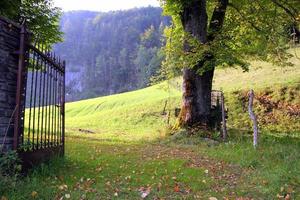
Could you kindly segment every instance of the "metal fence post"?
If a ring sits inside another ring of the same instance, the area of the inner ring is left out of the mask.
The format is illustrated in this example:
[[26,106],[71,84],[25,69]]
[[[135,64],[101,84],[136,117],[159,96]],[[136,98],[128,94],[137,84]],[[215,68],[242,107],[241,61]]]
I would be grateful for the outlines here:
[[66,63],[67,62],[63,61],[63,87],[62,102],[62,119],[63,117],[62,122],[62,138],[63,152],[63,156],[65,153],[65,81],[66,67]]
[[22,111],[21,103],[22,105],[22,94],[24,90],[24,82],[23,84],[24,76],[25,63],[26,41],[26,29],[24,23],[21,27],[20,36],[20,43],[19,52],[18,71],[17,82],[16,101],[16,110],[15,114],[14,131],[14,138],[13,149],[15,150],[19,149],[18,148],[20,136]]

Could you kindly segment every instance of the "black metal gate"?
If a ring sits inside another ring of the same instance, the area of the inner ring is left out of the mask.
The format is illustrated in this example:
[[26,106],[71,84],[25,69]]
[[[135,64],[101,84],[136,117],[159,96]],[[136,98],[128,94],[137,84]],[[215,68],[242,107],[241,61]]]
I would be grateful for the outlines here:
[[65,62],[61,60],[41,43],[32,44],[30,41],[30,35],[24,26],[22,26],[20,36],[19,62],[18,73],[17,95],[16,96],[17,108],[15,116],[14,139],[14,149],[18,151],[25,168],[49,159],[55,155],[64,155],[65,121]]

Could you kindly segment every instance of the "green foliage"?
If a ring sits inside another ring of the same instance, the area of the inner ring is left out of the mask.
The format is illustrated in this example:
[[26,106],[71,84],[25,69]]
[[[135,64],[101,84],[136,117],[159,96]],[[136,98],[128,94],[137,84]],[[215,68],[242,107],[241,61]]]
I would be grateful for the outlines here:
[[0,172],[10,175],[12,175],[16,174],[20,172],[20,166],[18,164],[19,161],[17,153],[15,151],[11,151],[11,152],[4,153],[0,155]]
[[146,7],[148,8],[133,9],[122,11],[103,13],[85,11],[69,12],[65,13],[61,20],[61,26],[64,33],[65,41],[55,46],[55,51],[67,60],[69,72],[67,76],[68,95],[67,100],[77,100],[124,92],[148,86],[151,76],[156,75],[165,54],[160,50],[165,43],[162,32],[167,24],[169,26],[170,18],[161,16],[162,10],[161,8]]
[[23,0],[20,9],[20,18],[26,20],[26,25],[28,26],[29,30],[33,32],[33,40],[41,41],[44,44],[50,46],[58,42],[62,42],[62,31],[60,33],[59,20],[61,13],[60,8],[58,8],[53,6],[53,0]]
[[15,186],[17,178],[18,177],[21,170],[21,166],[19,164],[19,159],[17,153],[14,151],[10,151],[12,152],[2,153],[0,155],[0,194],[2,194],[8,190]]
[[[200,74],[209,69],[216,67],[232,67],[239,66],[248,71],[249,63],[249,59],[253,59],[270,62],[279,65],[290,65],[288,59],[292,56],[287,51],[291,45],[292,39],[291,34],[295,34],[291,30],[292,26],[299,28],[299,17],[300,7],[297,1],[292,0],[287,3],[282,1],[268,0],[259,1],[243,0],[230,1],[226,14],[224,26],[215,36],[214,40],[201,44],[188,33],[184,33],[180,16],[183,9],[191,1],[179,0],[161,0],[166,15],[171,15],[173,20],[173,26],[166,30],[167,43],[165,49],[166,59],[163,66],[162,73],[174,77],[183,67],[193,67],[202,60],[207,54],[213,55],[213,59],[206,61],[198,72]],[[219,5],[216,1],[207,1],[207,10],[208,16],[212,16],[213,9]],[[184,44],[190,47],[190,51],[184,51]],[[211,34],[211,29],[208,29],[208,35]]]
[[161,67],[161,64],[165,57],[164,53],[160,47],[163,46],[160,44],[165,43],[163,37],[162,39],[163,24],[161,24],[159,31],[155,30],[154,26],[152,26],[141,35],[141,43],[138,50],[136,58],[134,61],[134,63],[138,68],[139,73],[138,77],[140,85],[139,87],[143,87],[148,86],[151,79],[151,77],[156,76]]
[[7,17],[11,19],[16,20],[18,19],[18,13],[21,1],[19,0],[5,0],[0,2],[0,15],[3,16]]
[[[300,96],[300,84],[290,85],[287,90],[287,87],[273,86],[272,88],[256,89],[256,100],[254,104],[255,108],[255,112],[258,118],[258,122],[261,131],[266,132],[277,135],[279,132],[281,136],[286,135],[292,137],[299,135],[300,131],[300,125],[297,121],[297,113],[300,112],[299,108],[296,106],[300,104],[299,99],[295,98]],[[226,95],[229,109],[230,110],[229,115],[230,120],[228,125],[235,128],[245,130],[251,130],[252,124],[249,118],[247,110],[248,102],[247,91],[232,92]]]
[[59,20],[61,13],[60,9],[53,6],[53,1],[51,0],[6,0],[0,2],[0,14],[13,20],[22,23],[25,21],[26,25],[33,34],[33,41],[39,41],[48,46],[54,45],[52,44],[62,41],[62,34],[59,29]]

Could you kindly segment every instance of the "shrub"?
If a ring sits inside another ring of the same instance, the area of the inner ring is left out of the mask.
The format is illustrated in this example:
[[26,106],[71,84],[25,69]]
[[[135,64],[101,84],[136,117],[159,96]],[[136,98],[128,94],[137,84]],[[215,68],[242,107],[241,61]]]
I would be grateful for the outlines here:
[[0,194],[4,193],[5,191],[14,187],[15,187],[16,181],[18,177],[21,170],[21,167],[17,153],[15,151],[11,151],[9,152],[0,154]]

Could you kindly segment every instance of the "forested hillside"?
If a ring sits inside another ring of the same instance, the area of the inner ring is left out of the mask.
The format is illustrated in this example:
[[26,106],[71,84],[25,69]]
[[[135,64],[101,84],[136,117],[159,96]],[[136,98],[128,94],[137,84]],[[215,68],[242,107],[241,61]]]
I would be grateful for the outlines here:
[[103,13],[84,11],[68,12],[63,15],[61,19],[61,29],[64,33],[64,42],[55,46],[55,52],[60,55],[67,61],[67,97],[68,101],[76,100],[124,92],[141,88],[147,86],[151,77],[156,74],[164,57],[161,47],[164,45],[163,31],[165,26],[170,24],[170,19],[162,16],[162,8],[146,7],[148,8],[133,9],[125,11],[118,11]]

